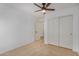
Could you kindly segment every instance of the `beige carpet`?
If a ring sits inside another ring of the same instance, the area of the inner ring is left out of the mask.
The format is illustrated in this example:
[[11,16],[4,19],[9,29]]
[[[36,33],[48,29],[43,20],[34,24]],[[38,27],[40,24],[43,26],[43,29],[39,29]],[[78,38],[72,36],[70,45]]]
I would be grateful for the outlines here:
[[43,41],[43,39],[40,39],[32,43],[21,47],[11,51],[9,51],[3,54],[0,55],[5,56],[76,56],[78,54],[69,49],[59,47],[52,45],[45,45]]

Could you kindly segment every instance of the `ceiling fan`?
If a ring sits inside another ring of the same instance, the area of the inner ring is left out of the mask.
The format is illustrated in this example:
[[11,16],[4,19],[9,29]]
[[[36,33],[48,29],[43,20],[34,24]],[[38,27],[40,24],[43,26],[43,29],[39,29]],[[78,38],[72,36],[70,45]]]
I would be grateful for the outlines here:
[[42,3],[42,6],[38,5],[39,4],[34,3],[34,5],[42,9],[35,11],[36,12],[42,11],[45,15],[46,11],[54,11],[56,9],[51,9],[47,7],[49,7],[51,3]]

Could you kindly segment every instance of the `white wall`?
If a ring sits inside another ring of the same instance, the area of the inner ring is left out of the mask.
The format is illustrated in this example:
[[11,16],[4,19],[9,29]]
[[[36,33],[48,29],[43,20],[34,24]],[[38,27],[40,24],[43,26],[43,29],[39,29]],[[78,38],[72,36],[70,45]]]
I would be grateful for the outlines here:
[[[23,45],[28,44],[34,41],[34,19],[33,15],[31,15],[27,10],[26,12],[19,9],[18,8],[17,6],[8,4],[0,4],[0,53],[2,53],[6,51],[14,49]],[[20,6],[18,7],[22,7],[24,6]]]
[[[54,18],[54,17],[61,17],[61,16],[73,15],[73,50],[79,52],[79,26],[78,25],[79,25],[79,11],[78,11],[79,10],[78,7],[73,7],[73,8],[66,8],[66,9],[62,9],[62,10],[56,10],[56,11],[52,12],[51,13],[45,16],[47,17],[47,22],[48,22],[48,20]],[[48,34],[45,34],[45,36],[47,36],[47,38],[45,39],[46,42],[48,42],[49,40]],[[48,33],[49,29],[47,28],[47,33]],[[51,16],[52,15],[52,16]],[[47,23],[48,24],[48,23]],[[46,27],[46,26],[45,27]]]

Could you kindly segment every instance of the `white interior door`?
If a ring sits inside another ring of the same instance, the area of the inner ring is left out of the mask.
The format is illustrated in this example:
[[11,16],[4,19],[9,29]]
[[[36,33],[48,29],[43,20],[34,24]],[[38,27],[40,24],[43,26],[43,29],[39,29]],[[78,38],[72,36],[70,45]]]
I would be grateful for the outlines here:
[[59,46],[72,49],[73,44],[73,40],[72,36],[73,32],[72,34],[73,30],[72,31],[73,27],[72,29],[73,25],[73,20],[72,16],[66,16],[64,17],[60,17],[60,35]]
[[52,18],[54,19],[49,19],[48,22],[48,42],[49,44],[58,45],[58,37],[59,39],[58,34],[58,18]]

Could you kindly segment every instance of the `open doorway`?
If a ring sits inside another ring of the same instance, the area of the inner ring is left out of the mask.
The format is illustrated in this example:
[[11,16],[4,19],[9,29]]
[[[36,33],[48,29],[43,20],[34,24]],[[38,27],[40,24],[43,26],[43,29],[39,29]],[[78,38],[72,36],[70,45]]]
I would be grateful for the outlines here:
[[44,22],[43,18],[39,18],[35,20],[35,35],[36,39],[34,40],[40,40],[40,39],[44,40]]

